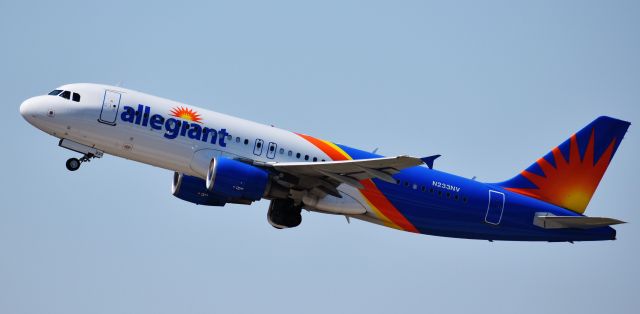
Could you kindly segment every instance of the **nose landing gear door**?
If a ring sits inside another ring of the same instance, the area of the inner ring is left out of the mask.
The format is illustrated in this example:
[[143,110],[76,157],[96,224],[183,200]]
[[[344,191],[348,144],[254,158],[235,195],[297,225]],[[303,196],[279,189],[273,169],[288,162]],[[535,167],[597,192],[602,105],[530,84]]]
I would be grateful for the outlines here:
[[115,125],[120,103],[121,98],[121,94],[114,91],[106,90],[104,95],[102,107],[98,121],[110,125]]

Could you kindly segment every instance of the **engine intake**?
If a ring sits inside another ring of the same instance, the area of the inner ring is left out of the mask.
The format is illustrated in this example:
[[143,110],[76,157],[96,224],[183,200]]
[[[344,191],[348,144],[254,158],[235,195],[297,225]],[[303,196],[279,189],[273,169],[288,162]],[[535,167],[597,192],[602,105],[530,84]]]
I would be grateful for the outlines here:
[[223,157],[216,157],[211,160],[206,177],[206,189],[220,195],[223,195],[230,198],[236,198],[254,201],[262,198],[269,183],[269,173],[260,168],[234,160]]

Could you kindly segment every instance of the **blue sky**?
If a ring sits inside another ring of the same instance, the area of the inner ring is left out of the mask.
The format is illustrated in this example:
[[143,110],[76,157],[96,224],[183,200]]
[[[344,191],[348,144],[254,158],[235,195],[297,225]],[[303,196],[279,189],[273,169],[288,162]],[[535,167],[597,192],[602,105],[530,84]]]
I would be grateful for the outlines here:
[[[638,267],[639,213],[636,201],[639,145],[635,123],[640,120],[640,4],[636,1],[331,1],[135,2],[55,2],[0,1],[0,27],[4,113],[1,142],[4,178],[0,188],[0,313],[138,313],[355,312],[384,313],[404,311],[526,313],[552,312],[629,313],[637,312],[640,271]],[[120,83],[130,88],[368,150],[378,147],[381,154],[441,155],[436,168],[490,183],[509,178],[599,115],[609,115],[634,122],[587,210],[588,215],[612,217],[631,222],[618,227],[618,241],[568,244],[493,242],[450,239],[405,233],[357,221],[347,224],[343,217],[304,212],[301,228],[279,231],[266,223],[267,202],[213,209],[182,202],[170,195],[171,172],[108,156],[69,174],[63,163],[75,153],[57,147],[57,140],[31,127],[17,114],[20,101],[70,82]]]

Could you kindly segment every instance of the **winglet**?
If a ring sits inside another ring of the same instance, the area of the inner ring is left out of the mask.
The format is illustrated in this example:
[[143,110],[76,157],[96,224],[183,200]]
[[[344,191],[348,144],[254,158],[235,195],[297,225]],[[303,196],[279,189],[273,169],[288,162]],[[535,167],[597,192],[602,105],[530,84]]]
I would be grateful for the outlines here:
[[429,169],[433,169],[433,166],[435,159],[439,158],[441,156],[439,153],[438,155],[434,155],[426,157],[421,158],[422,161],[427,165]]

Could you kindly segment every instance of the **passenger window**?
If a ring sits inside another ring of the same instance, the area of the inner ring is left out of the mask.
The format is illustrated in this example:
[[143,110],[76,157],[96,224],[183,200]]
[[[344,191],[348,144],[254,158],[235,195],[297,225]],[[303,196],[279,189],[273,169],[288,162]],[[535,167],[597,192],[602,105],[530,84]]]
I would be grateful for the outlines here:
[[281,149],[280,147],[279,154],[284,154],[284,150],[285,151],[282,147]]
[[296,155],[296,159],[297,157],[299,159],[301,156],[300,152],[299,154],[298,152]]
[[317,157],[314,157],[313,160],[313,162],[317,162],[318,158],[317,160]]
[[73,93],[73,97],[72,100],[76,102],[79,102],[80,100],[80,95],[77,93]]
[[308,161],[309,159],[309,155],[305,155],[304,159]]
[[63,91],[59,96],[64,98],[66,99],[70,99],[71,97],[71,92],[69,91]]
[[288,156],[292,156],[293,153],[290,149],[288,152]]
[[227,138],[228,141],[231,141],[233,139],[232,135],[228,135]]
[[259,142],[256,144],[257,148],[261,148],[262,144],[263,143]]
[[247,139],[245,139],[244,142],[245,145],[248,145],[249,144],[249,140]]
[[52,95],[55,96],[59,95],[62,91],[63,90],[55,90],[51,91],[48,95]]
[[272,153],[275,149],[275,146],[271,145],[270,144],[269,149]]
[[422,186],[421,189],[422,192],[426,192],[426,187],[424,186]]
[[413,189],[416,190],[417,190],[418,185],[417,184],[413,184]]
[[236,137],[236,142],[239,143],[240,143],[241,139],[240,137]]
[[405,187],[408,187],[409,186],[409,182],[407,181],[405,181],[404,184]]

